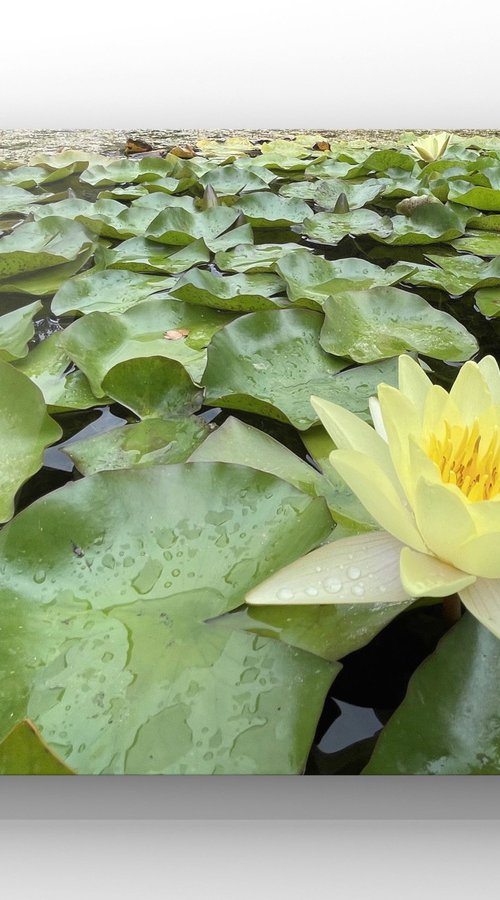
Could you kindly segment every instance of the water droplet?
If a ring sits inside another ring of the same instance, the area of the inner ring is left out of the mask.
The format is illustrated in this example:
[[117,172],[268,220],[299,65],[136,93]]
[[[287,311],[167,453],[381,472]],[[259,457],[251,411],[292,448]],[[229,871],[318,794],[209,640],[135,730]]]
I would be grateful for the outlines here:
[[163,568],[159,561],[150,559],[143,567],[132,583],[133,588],[140,594],[145,594],[152,590],[162,572]]
[[330,593],[336,593],[340,591],[342,587],[342,581],[338,578],[332,577],[327,579],[323,582],[323,586],[326,591]]
[[172,570],[172,576],[177,577],[180,575],[180,569],[177,568]]
[[41,584],[45,581],[46,577],[46,573],[44,569],[40,569],[35,572],[34,576],[34,580],[37,584]]
[[306,594],[309,596],[314,597],[318,595],[318,589],[312,586],[306,589]]
[[360,597],[364,596],[365,590],[363,585],[361,584],[357,584],[352,587],[352,593],[357,596]]
[[361,570],[358,567],[354,566],[350,566],[347,571],[347,574],[350,579],[355,580],[359,578],[361,574]]
[[276,595],[278,600],[287,601],[292,599],[294,595],[292,590],[285,588],[284,588],[280,590],[279,590]]

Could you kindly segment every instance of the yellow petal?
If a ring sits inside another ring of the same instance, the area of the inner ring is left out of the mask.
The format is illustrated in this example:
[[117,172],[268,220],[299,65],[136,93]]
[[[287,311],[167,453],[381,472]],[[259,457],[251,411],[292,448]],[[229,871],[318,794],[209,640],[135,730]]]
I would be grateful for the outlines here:
[[445,419],[451,424],[462,424],[460,413],[456,405],[451,399],[448,393],[440,385],[432,385],[426,396],[422,426],[422,434],[425,435],[431,432],[436,432],[442,425]]
[[497,531],[489,534],[484,534],[473,538],[461,546],[459,550],[460,567],[465,571],[481,577],[495,579],[500,578],[500,536]]
[[490,355],[488,355],[478,362],[478,367],[488,386],[490,391],[493,403],[500,406],[500,372],[499,367],[494,357]]
[[462,366],[451,388],[449,395],[451,399],[456,405],[460,412],[463,425],[471,425],[481,413],[491,407],[492,403],[491,394],[486,380],[477,364],[469,361]]
[[400,565],[400,574],[403,587],[409,595],[416,598],[424,596],[435,597],[444,597],[454,593],[471,584],[475,581],[475,576],[463,572],[429,555],[416,552],[406,547],[401,550]]
[[432,386],[432,383],[419,364],[408,355],[404,354],[399,357],[399,388],[401,392],[413,402],[422,419],[425,406],[425,402],[428,392]]
[[362,454],[351,451],[337,450],[330,454],[330,462],[356,495],[365,508],[382,527],[400,541],[418,550],[425,552],[426,547],[415,526],[412,514],[402,501],[392,482],[374,460]]
[[414,512],[417,526],[429,550],[440,559],[466,571],[471,571],[461,564],[462,546],[476,534],[475,526],[468,509],[469,503],[459,489],[451,485],[431,483],[420,477],[417,483],[415,494]]
[[276,573],[248,593],[245,601],[250,605],[305,605],[377,603],[390,604],[409,602],[399,579],[399,560],[401,544],[385,532],[370,532],[365,534],[338,540],[315,550]]
[[373,428],[353,413],[338,405],[317,397],[311,397],[310,402],[337,448],[358,451],[374,459],[390,478],[396,480],[387,444]]
[[414,480],[410,466],[409,436],[418,434],[420,430],[420,418],[413,402],[400,391],[388,385],[380,384],[378,393],[384,425],[386,429],[389,448],[394,467],[408,497],[413,492]]
[[500,581],[491,579],[478,578],[472,585],[460,590],[460,596],[467,609],[488,629],[500,639]]
[[499,544],[499,553],[500,551],[500,494],[495,499],[470,503],[470,514],[474,522],[478,536],[490,533],[496,533]]

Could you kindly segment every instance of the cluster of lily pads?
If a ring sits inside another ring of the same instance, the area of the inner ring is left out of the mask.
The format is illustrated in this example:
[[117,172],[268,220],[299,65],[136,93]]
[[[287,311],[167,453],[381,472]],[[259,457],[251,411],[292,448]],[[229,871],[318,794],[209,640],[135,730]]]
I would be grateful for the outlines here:
[[[399,354],[418,355],[433,381],[449,386],[463,361],[498,351],[496,316],[500,316],[500,142],[445,136],[419,141],[329,143],[320,135],[250,144],[243,139],[200,142],[192,159],[145,154],[139,158],[96,157],[74,151],[1,165],[0,172],[0,519],[0,752],[0,772],[108,774],[283,774],[303,772],[323,706],[345,657],[364,646],[413,603],[248,608],[244,596],[270,575],[320,545],[377,527],[327,460],[333,445],[309,400],[312,394],[336,403],[371,422],[368,403],[380,383],[396,385]],[[500,666],[499,641],[466,615],[415,674],[406,698],[387,728],[366,772],[497,772],[500,766],[496,672]],[[57,489],[47,476],[53,464],[65,483]],[[465,701],[459,683],[473,672]]]

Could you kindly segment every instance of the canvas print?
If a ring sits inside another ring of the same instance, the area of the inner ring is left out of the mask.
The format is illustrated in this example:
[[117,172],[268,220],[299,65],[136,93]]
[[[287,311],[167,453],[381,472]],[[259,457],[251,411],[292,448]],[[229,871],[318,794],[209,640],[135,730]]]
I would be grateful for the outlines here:
[[500,407],[500,138],[497,133],[153,132],[0,132],[0,774],[5,775],[292,775],[497,774],[500,770]]

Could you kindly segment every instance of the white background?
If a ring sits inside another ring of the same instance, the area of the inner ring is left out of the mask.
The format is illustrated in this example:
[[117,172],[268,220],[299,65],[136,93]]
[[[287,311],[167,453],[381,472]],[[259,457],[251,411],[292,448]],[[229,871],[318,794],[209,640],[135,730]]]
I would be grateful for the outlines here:
[[66,128],[70,127],[243,128],[495,128],[498,124],[498,0],[230,0],[147,0],[80,0],[71,4],[68,0],[8,0],[3,5],[0,23],[1,128]]
[[[498,128],[498,0],[357,0],[273,0],[207,0],[199,6],[191,0],[155,3],[51,0],[34,4],[8,1],[2,9],[0,28],[0,128],[164,128],[409,129]],[[2,892],[10,900],[76,898],[139,900],[166,896],[181,900],[240,900],[285,897],[290,900],[326,897],[417,900],[439,897],[498,897],[496,867],[500,821],[246,821],[126,821],[0,821],[0,857]],[[398,793],[397,778],[386,781],[386,792]],[[82,797],[90,783],[81,778]],[[269,779],[269,799],[273,792],[273,779]],[[63,786],[54,778],[54,792]]]

